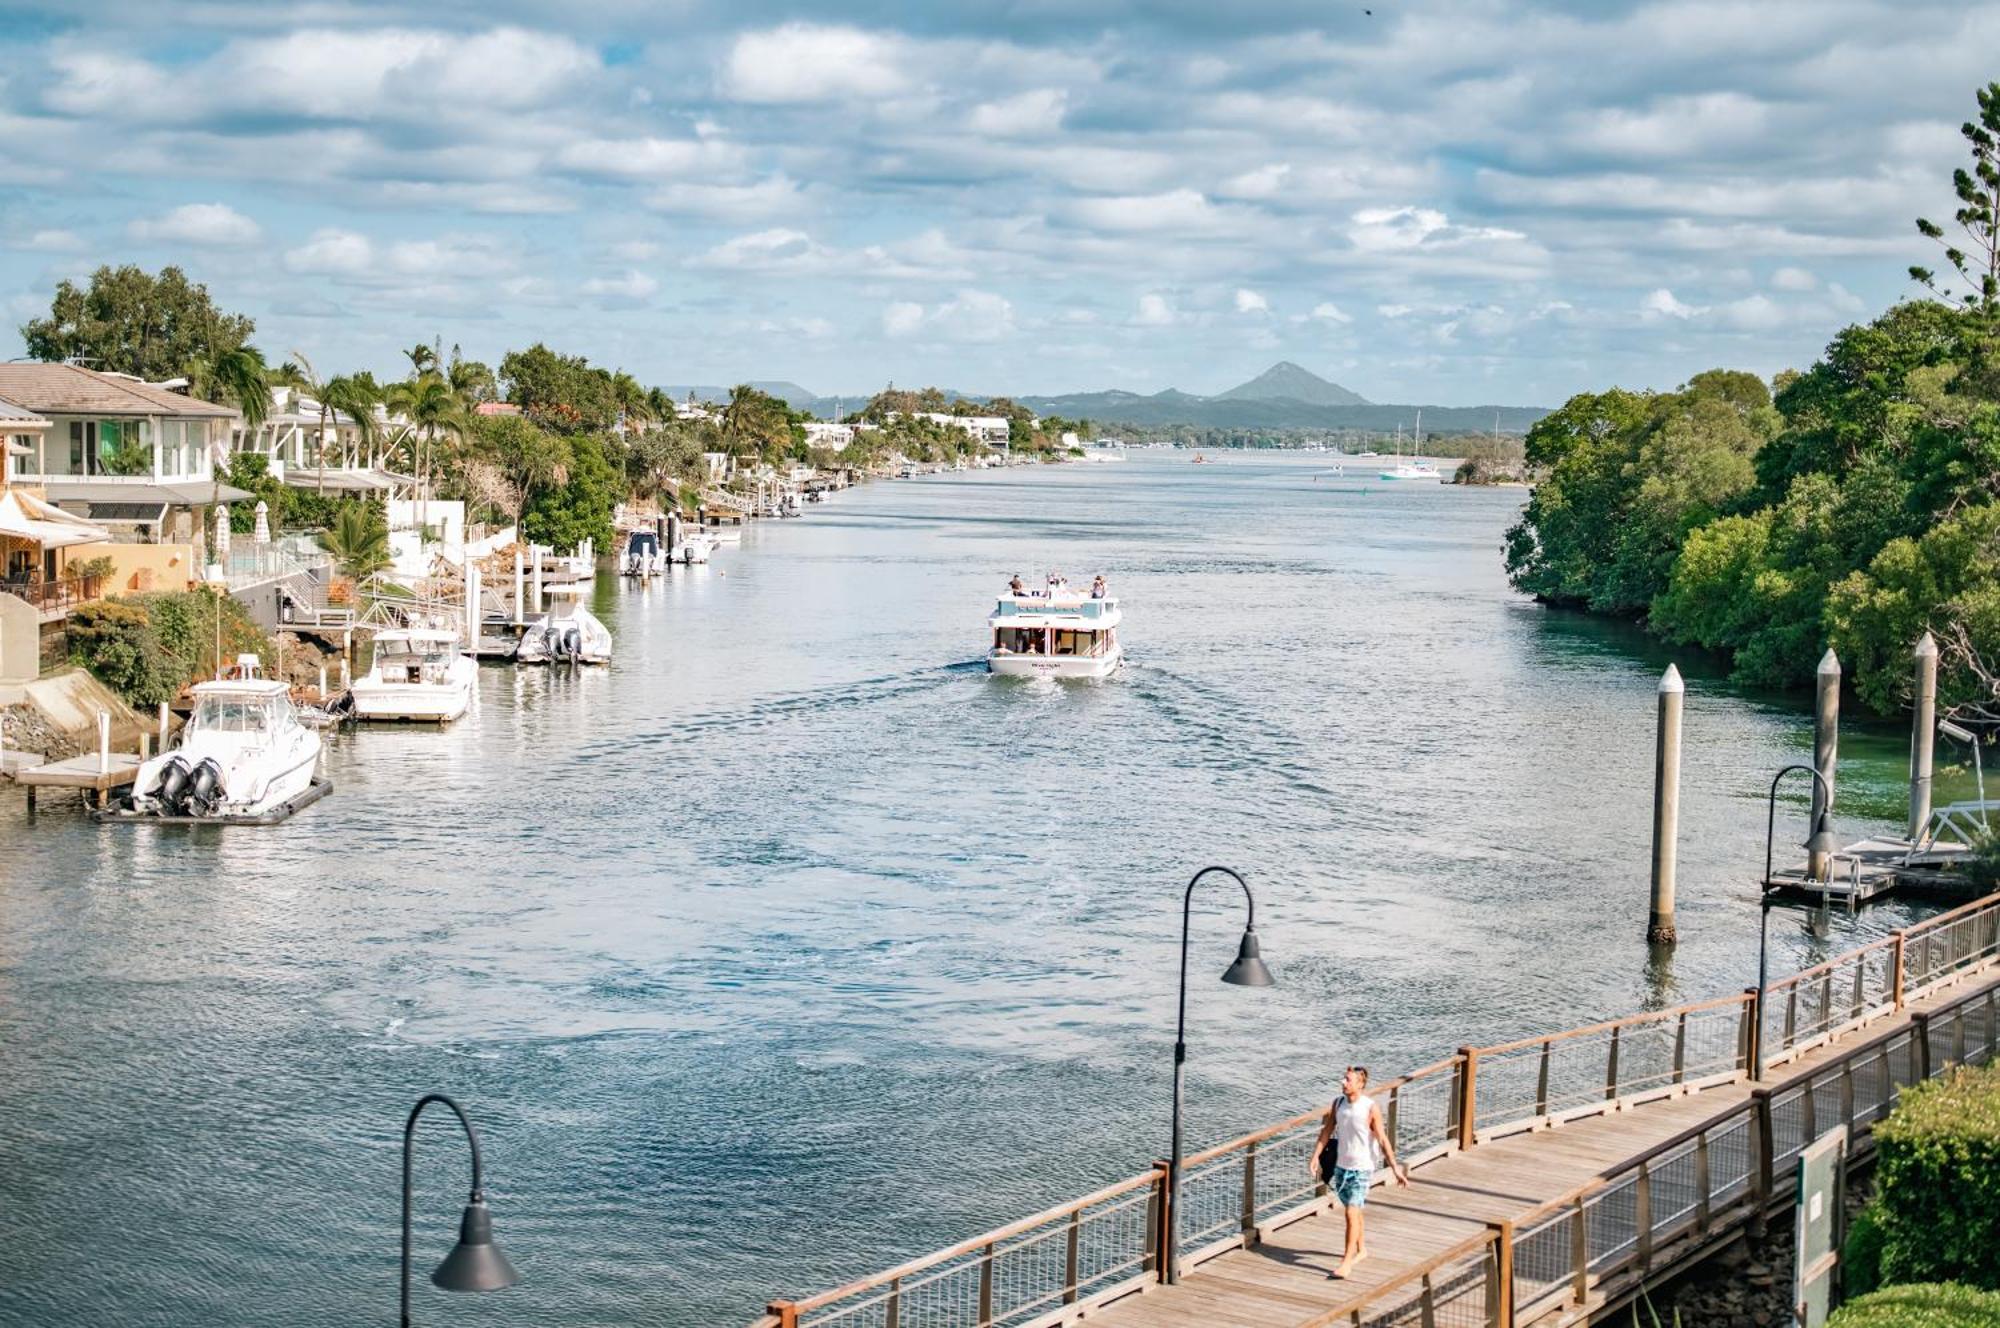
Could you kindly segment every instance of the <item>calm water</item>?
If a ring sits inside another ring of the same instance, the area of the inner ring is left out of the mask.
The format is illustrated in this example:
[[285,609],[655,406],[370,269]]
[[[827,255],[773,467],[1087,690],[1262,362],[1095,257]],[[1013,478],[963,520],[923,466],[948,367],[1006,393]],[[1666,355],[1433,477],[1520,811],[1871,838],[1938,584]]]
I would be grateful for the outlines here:
[[[418,1290],[424,1323],[741,1325],[772,1295],[814,1290],[1135,1172],[1164,1150],[1180,890],[1195,867],[1226,862],[1251,877],[1277,989],[1245,992],[1212,981],[1233,954],[1241,904],[1215,881],[1198,915],[1190,1065],[1191,1142],[1207,1142],[1325,1099],[1339,1064],[1410,1068],[1458,1045],[1736,989],[1753,980],[1765,779],[1811,746],[1795,706],[1740,695],[1688,658],[1680,951],[1662,972],[1644,951],[1654,685],[1669,656],[1628,629],[1543,612],[1508,593],[1497,548],[1523,494],[1364,484],[1302,459],[1240,458],[1198,469],[1171,453],[1118,464],[879,483],[752,532],[741,547],[649,587],[600,581],[596,609],[618,636],[616,665],[583,675],[487,668],[475,714],[448,732],[369,730],[337,739],[334,796],[278,831],[92,827],[61,806],[29,831],[14,794],[0,808],[0,1323],[348,1326],[393,1314],[401,1115],[426,1090],[458,1095],[483,1130],[498,1236],[527,1277],[513,1292],[468,1298]],[[1130,667],[1111,683],[1065,687],[989,679],[978,667],[987,602],[1009,573],[1106,573],[1124,600]],[[1895,731],[1845,735],[1841,829],[1901,815],[1903,753]],[[448,1247],[466,1176],[462,1146],[441,1116],[419,1136],[421,1268]],[[1789,914],[1773,926],[1782,967],[1907,918],[1888,907],[1816,944]]]

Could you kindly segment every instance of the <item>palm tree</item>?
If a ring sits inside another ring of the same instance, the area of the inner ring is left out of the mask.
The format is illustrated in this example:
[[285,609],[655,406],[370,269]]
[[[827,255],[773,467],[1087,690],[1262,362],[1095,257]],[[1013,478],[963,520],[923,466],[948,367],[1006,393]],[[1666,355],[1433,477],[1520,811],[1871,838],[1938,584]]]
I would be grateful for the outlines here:
[[619,405],[623,421],[627,426],[645,423],[655,418],[647,390],[629,373],[620,370],[612,376],[611,385],[614,396]]
[[469,426],[469,418],[462,404],[447,382],[437,374],[428,373],[390,389],[392,408],[402,412],[420,434],[416,442],[417,476],[422,505],[418,525],[427,525],[430,463],[437,436],[445,433],[462,440]]
[[320,545],[332,554],[343,575],[358,581],[389,565],[392,561],[389,534],[386,525],[366,503],[349,502],[339,508],[330,527],[319,535]]
[[[330,410],[346,415],[353,423],[357,440],[365,448],[373,447],[376,425],[373,411],[381,393],[371,375],[365,373],[336,376],[324,384],[320,398],[323,412]],[[343,462],[349,461],[343,449]]]
[[413,379],[437,368],[437,354],[433,348],[420,342],[403,352],[411,362]]

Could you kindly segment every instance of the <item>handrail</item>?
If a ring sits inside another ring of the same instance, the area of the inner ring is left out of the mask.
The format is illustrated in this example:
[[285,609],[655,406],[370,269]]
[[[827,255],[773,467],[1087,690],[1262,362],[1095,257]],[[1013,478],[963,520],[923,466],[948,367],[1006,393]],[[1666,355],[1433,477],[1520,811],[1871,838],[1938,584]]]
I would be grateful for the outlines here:
[[1911,929],[1904,929],[1899,933],[1895,933],[1872,942],[1770,983],[1768,990],[1772,992],[1782,991],[1835,971],[1877,950],[1893,950],[1897,943],[1899,934],[1906,937]]
[[798,1313],[820,1308],[835,1301],[865,1292],[1068,1216],[1098,1203],[1162,1182],[1165,1168],[1155,1168],[1138,1176],[966,1240],[958,1244],[861,1279],[831,1291],[822,1293],[791,1303]]
[[1652,1022],[1663,1022],[1683,1015],[1742,1005],[1749,997],[1740,993],[1705,1001],[1640,1013],[1554,1033],[1528,1037],[1505,1043],[1474,1048],[1480,1056],[1497,1055]]
[[[1267,1140],[1316,1120],[1323,1120],[1331,1108],[1327,1107],[1312,1109],[1278,1123],[1186,1156],[1183,1161],[1183,1171],[1191,1170],[1198,1165]],[[1370,1085],[1370,1095],[1385,1094],[1437,1073],[1456,1068],[1462,1059],[1457,1056],[1452,1056],[1378,1085]]]
[[1410,1283],[1419,1282],[1425,1277],[1490,1247],[1498,1237],[1498,1230],[1488,1227],[1401,1274],[1396,1281],[1385,1283],[1366,1292],[1359,1299],[1337,1309],[1329,1310],[1302,1324],[1298,1328],[1327,1328],[1348,1320],[1357,1320],[1361,1313],[1399,1293],[1406,1294]]

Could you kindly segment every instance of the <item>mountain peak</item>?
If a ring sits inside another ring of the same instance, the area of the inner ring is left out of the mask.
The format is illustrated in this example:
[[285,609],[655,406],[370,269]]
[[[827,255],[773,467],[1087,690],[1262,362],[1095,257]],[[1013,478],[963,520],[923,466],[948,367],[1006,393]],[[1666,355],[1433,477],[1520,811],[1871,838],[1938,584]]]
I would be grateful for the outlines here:
[[1291,361],[1280,361],[1253,379],[1216,395],[1216,400],[1292,400],[1321,406],[1348,406],[1369,404],[1364,398],[1348,389],[1323,379]]

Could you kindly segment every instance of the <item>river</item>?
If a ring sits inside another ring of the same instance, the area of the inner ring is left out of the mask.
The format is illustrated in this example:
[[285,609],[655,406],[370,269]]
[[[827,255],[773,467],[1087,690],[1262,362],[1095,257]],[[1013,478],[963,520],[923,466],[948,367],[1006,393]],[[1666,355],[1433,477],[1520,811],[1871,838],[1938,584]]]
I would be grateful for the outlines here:
[[[1765,788],[1772,770],[1811,751],[1800,699],[1747,696],[1689,657],[1678,953],[1657,967],[1645,950],[1655,684],[1671,653],[1629,627],[1540,610],[1507,589],[1498,548],[1523,491],[1398,486],[1334,474],[1327,458],[1149,453],[1121,463],[940,476],[850,490],[649,586],[601,577],[594,603],[618,640],[614,665],[582,674],[486,666],[475,712],[453,729],[343,732],[329,757],[336,793],[277,830],[95,827],[53,798],[32,827],[13,792],[0,805],[0,1324],[344,1327],[394,1313],[401,1118],[424,1091],[455,1094],[482,1130],[497,1237],[525,1276],[510,1292],[457,1298],[419,1285],[423,1324],[743,1325],[771,1295],[814,1291],[1136,1172],[1164,1151],[1181,890],[1196,867],[1227,863],[1252,881],[1272,990],[1220,986],[1241,925],[1241,898],[1211,879],[1195,913],[1188,1108],[1193,1146],[1324,1101],[1348,1061],[1394,1074],[1461,1045],[1739,989],[1754,980]],[[1128,668],[1108,683],[1059,686],[986,677],[983,618],[1009,574],[1105,574],[1124,603]],[[1905,747],[1895,725],[1844,733],[1839,830],[1857,834],[1902,816]],[[419,1133],[419,1277],[449,1246],[466,1179],[463,1146],[442,1114]],[[1914,917],[1888,904],[1815,941],[1791,911],[1773,919],[1776,972]],[[1802,839],[1801,785],[1786,804],[1780,843]]]

